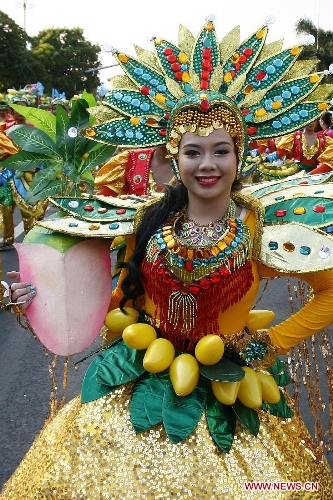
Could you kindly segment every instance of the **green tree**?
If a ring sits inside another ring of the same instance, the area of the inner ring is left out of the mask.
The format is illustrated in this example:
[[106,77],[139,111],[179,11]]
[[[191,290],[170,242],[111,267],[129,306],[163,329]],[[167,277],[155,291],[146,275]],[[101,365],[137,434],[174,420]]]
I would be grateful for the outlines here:
[[38,68],[41,70],[38,61],[34,59],[27,47],[27,43],[31,41],[26,32],[21,28],[10,18],[4,12],[0,11],[0,45],[1,49],[0,54],[0,90],[5,91],[9,88],[20,88],[33,81],[33,78]]
[[[315,58],[319,60],[317,68],[320,71],[327,70],[333,62],[333,31],[326,31],[317,27],[310,19],[304,18],[306,19],[299,19],[296,24],[296,35],[312,35],[315,40],[315,44],[305,46],[304,50],[301,56],[302,59],[306,59]],[[328,78],[332,80],[332,76]]]
[[97,73],[85,73],[85,70],[100,65],[99,57],[100,47],[92,44],[84,38],[82,28],[69,29],[65,28],[50,28],[39,32],[38,36],[31,39],[32,46],[31,51],[33,56],[46,70],[45,74],[38,75],[37,80],[42,81],[47,93],[51,92],[52,88],[56,88],[60,92],[65,92],[67,98],[71,98],[73,95],[78,94],[85,90],[90,93],[94,92],[100,82]]

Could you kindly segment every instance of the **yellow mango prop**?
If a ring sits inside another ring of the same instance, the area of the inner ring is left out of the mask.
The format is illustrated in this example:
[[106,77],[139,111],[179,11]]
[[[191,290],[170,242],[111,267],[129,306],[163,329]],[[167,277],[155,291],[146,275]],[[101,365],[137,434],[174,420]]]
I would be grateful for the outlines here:
[[281,396],[279,388],[275,380],[271,375],[260,372],[256,372],[261,384],[262,390],[262,398],[264,402],[271,403],[279,403]]
[[224,351],[224,343],[222,339],[218,336],[213,334],[209,334],[200,339],[196,346],[195,351],[195,356],[199,362],[205,365],[212,365],[217,363],[222,358]]
[[244,378],[240,381],[240,385],[237,397],[244,405],[250,408],[255,409],[261,407],[262,403],[262,388],[260,380],[256,372],[252,369],[246,366],[243,367],[245,374]]
[[125,328],[130,325],[137,322],[139,314],[138,311],[133,308],[129,307],[124,307],[126,314],[119,308],[114,309],[107,313],[104,322],[105,326],[110,330],[114,332],[122,333]]
[[126,327],[123,331],[122,337],[125,344],[132,348],[140,350],[147,349],[152,342],[157,338],[157,334],[155,328],[148,324],[139,323],[135,323]]
[[183,353],[175,358],[171,363],[169,373],[171,382],[175,391],[178,396],[185,396],[189,394],[194,390],[197,385],[199,378],[199,365],[196,359],[191,354]]
[[253,309],[249,313],[248,319],[246,325],[250,332],[251,333],[259,329],[264,329],[273,321],[275,317],[275,313],[270,310],[258,310]]
[[234,404],[237,398],[238,392],[240,385],[240,381],[232,382],[227,382],[211,381],[213,392],[217,400],[226,405],[230,405]]
[[167,369],[171,364],[174,358],[175,354],[175,349],[173,345],[169,340],[162,338],[156,338],[149,346],[145,354],[143,361],[143,366],[145,370],[152,373],[156,373],[161,372]]

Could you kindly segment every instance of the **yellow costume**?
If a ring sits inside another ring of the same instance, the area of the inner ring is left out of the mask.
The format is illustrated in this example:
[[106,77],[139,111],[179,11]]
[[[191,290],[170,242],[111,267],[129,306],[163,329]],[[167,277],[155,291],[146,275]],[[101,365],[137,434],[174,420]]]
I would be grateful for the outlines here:
[[[313,442],[299,416],[291,418],[280,418],[258,409],[260,428],[258,435],[254,436],[241,424],[237,424],[234,442],[229,453],[223,453],[211,439],[204,413],[197,427],[186,440],[176,444],[171,443],[162,425],[156,425],[146,432],[136,435],[131,422],[129,408],[133,385],[129,383],[98,400],[82,404],[78,397],[67,405],[44,429],[13,476],[4,488],[1,498],[8,500],[51,499],[66,500],[71,498],[89,500],[97,498],[104,499],[171,498],[175,497],[249,499],[268,498],[267,492],[247,491],[245,482],[266,482],[274,484],[281,483],[297,483],[299,488],[311,483],[318,485],[318,491],[295,491],[290,498],[327,499],[332,491],[333,483],[330,469]],[[331,299],[333,291],[333,270],[301,276],[310,283],[316,295],[305,308],[287,320],[269,330],[274,343],[288,349],[332,321]],[[244,328],[250,310],[258,290],[260,278],[279,274],[252,260],[254,280],[250,289],[242,299],[218,317],[223,333],[230,338]],[[254,238],[256,223],[254,215],[249,210],[243,218]],[[273,499],[286,498],[286,492],[275,490]]]
[[[167,188],[164,199],[152,200],[145,216],[137,198],[109,200],[91,197],[88,216],[81,200],[64,198],[57,201],[63,216],[40,223],[42,227],[72,235],[104,237],[137,233],[128,239],[127,254],[134,250],[130,265],[122,272],[111,305],[116,308],[123,297],[140,309],[140,322],[155,326],[157,338],[142,349],[130,346],[120,337],[104,348],[87,369],[82,391],[82,402],[76,397],[47,424],[2,492],[1,500],[61,500],[191,498],[198,499],[326,499],[332,497],[333,483],[330,468],[295,411],[285,388],[288,377],[282,362],[275,358],[277,350],[282,353],[332,323],[333,270],[331,194],[323,195],[325,185],[315,186],[316,178],[303,187],[299,177],[280,184],[257,185],[256,199],[236,190],[250,137],[255,140],[295,131],[296,122],[290,118],[296,107],[299,125],[313,121],[328,104],[320,101],[319,74],[298,78],[290,71],[301,50],[297,47],[280,52],[279,44],[265,47],[266,26],[238,46],[236,29],[218,44],[212,19],[207,21],[196,39],[182,26],[179,47],[154,37],[155,55],[138,49],[138,60],[117,51],[113,53],[126,75],[115,80],[115,89],[108,94],[97,113],[106,120],[81,132],[93,140],[131,148],[166,144],[175,175],[181,179],[177,161],[187,154],[201,157],[199,144],[191,144],[180,154],[182,136],[188,132],[200,136],[200,143],[216,131],[227,140],[210,146],[208,156],[214,156],[209,188],[221,182],[223,168],[214,172],[216,158],[231,153],[229,185],[217,192],[223,199],[223,216],[204,225],[190,219],[185,207],[196,199],[201,210],[207,200],[217,202],[218,196],[206,197],[181,183]],[[285,321],[267,330],[258,326],[252,332],[247,324],[262,278],[281,275],[302,277],[313,287],[314,295],[304,308]],[[278,387],[278,398],[263,397],[251,402],[252,386],[241,392],[247,374],[266,369]],[[224,341],[225,352],[216,363],[199,363],[196,346],[210,335]],[[195,379],[187,393],[177,393],[171,369],[183,354],[197,367],[179,377],[180,381]],[[169,364],[154,370],[145,364],[145,357],[155,341],[168,347]],[[232,403],[225,402],[214,392],[214,383],[241,383]],[[316,98],[308,99],[316,89]]]

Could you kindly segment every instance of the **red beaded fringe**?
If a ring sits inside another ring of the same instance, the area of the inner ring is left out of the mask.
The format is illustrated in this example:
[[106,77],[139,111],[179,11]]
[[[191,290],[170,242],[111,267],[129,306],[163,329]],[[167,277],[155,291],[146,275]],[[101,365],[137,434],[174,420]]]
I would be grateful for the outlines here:
[[142,265],[142,271],[145,278],[145,286],[148,297],[153,301],[156,306],[155,316],[154,320],[158,323],[162,336],[170,340],[179,351],[192,351],[200,338],[205,335],[213,333],[220,334],[218,319],[219,313],[225,311],[231,306],[241,300],[250,288],[253,281],[252,266],[249,259],[240,267],[231,271],[227,276],[221,276],[219,283],[212,283],[209,289],[203,289],[196,295],[189,293],[185,294],[180,291],[172,290],[171,282],[173,275],[170,270],[164,275],[158,272],[157,268],[145,259]]

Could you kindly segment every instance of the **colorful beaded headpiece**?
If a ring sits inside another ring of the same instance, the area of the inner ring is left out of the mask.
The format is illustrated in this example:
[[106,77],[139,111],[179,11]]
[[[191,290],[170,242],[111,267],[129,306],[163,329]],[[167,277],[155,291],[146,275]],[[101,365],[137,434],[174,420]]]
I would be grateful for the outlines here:
[[[114,89],[107,94],[101,105],[90,110],[97,119],[96,126],[83,130],[85,135],[96,141],[131,148],[157,146],[167,144],[170,155],[177,155],[181,130],[186,131],[190,114],[197,133],[208,135],[215,128],[225,127],[235,139],[239,160],[246,154],[247,136],[252,140],[275,137],[296,131],[317,118],[328,106],[328,101],[333,85],[319,85],[325,73],[311,73],[317,61],[297,61],[302,48],[298,47],[282,50],[283,40],[265,45],[268,27],[264,26],[242,43],[239,42],[239,29],[235,28],[219,43],[212,20],[208,19],[196,39],[185,27],[180,26],[178,46],[159,38],[154,38],[155,53],[136,47],[137,59],[114,50],[113,54],[126,74],[110,79]],[[225,113],[213,110],[226,109]]]

